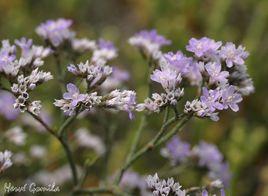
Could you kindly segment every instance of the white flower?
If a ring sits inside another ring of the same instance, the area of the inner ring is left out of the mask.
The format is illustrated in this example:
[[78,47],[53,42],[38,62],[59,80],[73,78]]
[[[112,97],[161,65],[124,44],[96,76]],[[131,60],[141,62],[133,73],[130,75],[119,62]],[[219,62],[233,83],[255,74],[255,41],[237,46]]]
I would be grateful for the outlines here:
[[10,151],[6,150],[4,152],[0,152],[0,173],[1,173],[8,168],[12,166],[13,163],[12,162],[10,158],[11,158],[12,154]]

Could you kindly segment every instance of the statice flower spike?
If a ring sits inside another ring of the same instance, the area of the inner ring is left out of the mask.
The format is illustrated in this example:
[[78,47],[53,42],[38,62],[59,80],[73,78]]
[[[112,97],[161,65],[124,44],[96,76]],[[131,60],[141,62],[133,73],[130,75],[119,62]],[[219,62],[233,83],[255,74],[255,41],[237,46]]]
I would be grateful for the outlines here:
[[237,49],[235,45],[236,44],[230,43],[232,42],[228,42],[223,46],[222,46],[220,51],[219,52],[220,57],[226,62],[227,67],[232,68],[234,64],[237,65],[242,65],[246,62],[243,61],[248,57],[249,53],[247,51],[246,52],[244,47],[240,46]]
[[188,44],[186,47],[187,50],[194,53],[197,57],[206,57],[211,56],[217,54],[218,49],[221,47],[222,43],[223,42],[217,42],[212,39],[206,38],[208,37],[204,37],[200,39],[192,38],[190,39]]
[[36,33],[44,39],[48,41],[53,45],[51,46],[57,47],[61,44],[66,40],[71,40],[75,35],[76,34],[69,29],[72,24],[72,22],[73,21],[61,18],[60,19],[54,20],[48,20],[45,22],[40,24],[36,29]]
[[77,39],[72,39],[72,46],[73,50],[74,50],[81,53],[89,51],[93,51],[93,50],[97,49],[97,46],[95,41],[87,39],[87,38],[78,39],[76,38]]
[[99,63],[105,64],[106,62],[115,58],[118,56],[118,53],[116,48],[112,42],[107,40],[101,39],[99,39],[97,43],[97,47],[94,51],[91,60],[91,62],[101,64]]
[[214,112],[216,109],[221,110],[224,108],[222,104],[220,102],[221,95],[221,91],[218,89],[213,90],[211,89],[209,90],[205,87],[203,87],[202,90],[202,94],[200,98],[201,102],[206,104],[206,105],[211,112]]
[[1,173],[8,168],[11,167],[13,163],[12,163],[11,159],[12,153],[10,151],[6,150],[4,152],[0,152],[0,173]]

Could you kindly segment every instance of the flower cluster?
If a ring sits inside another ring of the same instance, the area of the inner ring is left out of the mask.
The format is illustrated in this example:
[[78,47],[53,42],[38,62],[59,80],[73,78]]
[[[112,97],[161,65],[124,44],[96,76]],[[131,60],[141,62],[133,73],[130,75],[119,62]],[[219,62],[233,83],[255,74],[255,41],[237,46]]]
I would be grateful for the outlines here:
[[112,69],[111,67],[106,65],[94,64],[90,65],[88,61],[85,62],[87,63],[81,63],[76,66],[72,64],[68,66],[68,71],[79,77],[84,78],[85,78],[88,84],[91,88],[98,85],[102,84],[106,79],[112,73]]
[[17,126],[15,127],[14,127],[6,131],[5,136],[8,140],[16,145],[20,146],[25,144],[26,136],[26,135],[22,129],[22,128]]
[[[48,56],[51,52],[50,48],[45,48],[41,46],[32,45],[32,39],[21,38],[20,40],[16,40],[15,43],[17,45],[10,45],[8,40],[2,41],[2,47],[0,50],[0,73],[4,75],[11,85],[11,92],[15,95],[16,99],[14,107],[19,109],[23,112],[28,110],[36,114],[40,112],[41,105],[40,101],[30,101],[29,93],[39,85],[53,78],[50,72],[44,72],[38,68],[44,64],[43,59]],[[15,58],[19,55],[15,52],[19,49],[15,46],[19,47],[21,52],[19,57]]]
[[36,33],[40,36],[45,40],[49,42],[52,46],[57,47],[61,44],[66,40],[71,40],[75,35],[76,34],[69,29],[72,24],[72,22],[73,21],[61,18],[60,19],[54,20],[48,20],[45,22],[40,24],[36,29]]
[[146,30],[142,30],[129,39],[129,43],[134,46],[141,50],[143,54],[147,56],[157,60],[161,55],[161,54],[160,50],[162,46],[171,44],[171,41],[166,39],[166,38],[158,34],[156,30],[152,30],[148,31]]
[[0,173],[1,173],[8,168],[12,166],[13,163],[12,162],[10,158],[11,158],[12,154],[10,151],[6,150],[4,152],[0,152]]
[[224,186],[228,186],[231,176],[228,165],[228,163],[223,161],[223,156],[216,146],[202,141],[196,146],[190,149],[190,144],[181,140],[179,137],[173,137],[168,143],[166,147],[161,150],[162,156],[169,158],[173,166],[174,165],[179,164],[186,163],[192,159],[198,158],[198,164],[200,167],[204,167],[208,169],[208,175],[212,180],[216,180],[221,179],[219,180],[223,182]]
[[186,196],[186,194],[185,190],[182,190],[180,184],[175,182],[173,178],[169,178],[168,180],[160,180],[156,172],[156,174],[153,176],[149,175],[146,180],[148,186],[151,190],[153,194],[153,196],[166,196],[170,195],[181,196]]
[[137,111],[141,111],[146,110],[152,112],[159,112],[164,106],[171,105],[176,105],[179,100],[184,94],[184,89],[179,88],[178,86],[180,83],[182,79],[181,74],[176,71],[176,70],[172,69],[169,67],[161,67],[161,70],[155,69],[151,76],[151,80],[161,84],[162,86],[165,91],[165,93],[157,94],[159,93],[153,93],[152,96],[152,100],[151,98],[147,98],[143,103],[137,105]]

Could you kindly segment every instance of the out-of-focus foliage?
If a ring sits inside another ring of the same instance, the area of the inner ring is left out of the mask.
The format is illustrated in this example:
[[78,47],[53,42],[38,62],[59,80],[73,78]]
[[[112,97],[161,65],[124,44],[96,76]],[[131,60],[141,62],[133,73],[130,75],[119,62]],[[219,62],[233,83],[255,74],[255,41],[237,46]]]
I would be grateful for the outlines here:
[[[127,44],[127,38],[140,29],[149,28],[155,28],[162,34],[171,39],[173,43],[172,48],[165,48],[171,50],[183,49],[190,37],[207,36],[217,40],[231,41],[237,43],[242,43],[250,53],[248,68],[255,84],[256,92],[245,100],[238,113],[224,113],[218,123],[197,120],[192,124],[184,129],[183,137],[196,144],[201,138],[217,144],[229,162],[233,173],[233,178],[230,191],[233,195],[268,195],[268,177],[268,98],[267,83],[268,69],[268,0],[166,0],[91,0],[87,1],[81,0],[0,0],[0,40],[7,38],[14,39],[22,36],[33,37],[35,41],[40,42],[33,30],[39,23],[49,19],[53,19],[61,17],[74,19],[74,28],[80,35],[94,39],[101,37],[113,40],[118,47],[121,61],[116,63],[132,72],[131,87],[136,89],[140,100],[144,99],[146,90],[145,83],[146,64],[135,50]],[[49,144],[49,153],[46,159],[39,163],[31,164],[31,168],[17,168],[9,171],[10,180],[21,181],[17,176],[26,176],[41,165],[49,170],[54,168],[61,163],[62,152],[57,142],[44,135],[45,140],[37,136],[36,132],[29,131],[29,139],[40,144],[44,143]],[[122,122],[116,132],[117,142],[112,150],[109,172],[111,174],[122,164],[132,136],[132,130],[128,130],[128,125]],[[159,160],[159,155],[156,151],[136,163],[134,168],[141,172],[152,173],[159,169],[165,163],[164,159]],[[183,178],[177,175],[181,182],[186,186],[196,185],[194,173],[182,172]],[[86,183],[90,186],[96,185],[99,175],[93,166],[90,180]],[[0,123],[1,132],[9,127],[17,122],[6,122],[1,118]],[[88,164],[99,160],[93,155],[83,153]],[[155,122],[147,130],[156,130],[159,126],[159,120],[155,116],[150,120]],[[56,98],[60,96],[59,92],[42,88],[40,94],[52,93]],[[144,131],[142,139],[146,141],[156,133],[152,131]],[[52,108],[52,100],[46,100],[46,96],[42,97],[48,108]],[[139,116],[131,123],[133,128],[137,128]],[[104,134],[104,130],[96,128],[95,134]],[[125,136],[129,138],[127,141],[119,140]],[[53,60],[49,66],[53,70]],[[79,126],[87,126],[90,122],[90,118],[88,123]],[[54,159],[59,161],[51,163]]]

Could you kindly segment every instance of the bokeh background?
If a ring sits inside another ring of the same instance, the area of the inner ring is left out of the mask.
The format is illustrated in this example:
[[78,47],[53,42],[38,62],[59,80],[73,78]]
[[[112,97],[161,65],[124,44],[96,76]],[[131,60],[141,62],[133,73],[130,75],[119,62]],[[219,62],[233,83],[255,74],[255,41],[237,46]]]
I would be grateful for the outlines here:
[[[55,19],[60,17],[69,18],[74,21],[73,29],[77,32],[79,37],[87,37],[91,39],[97,39],[101,37],[112,40],[119,49],[119,58],[112,63],[130,71],[132,76],[128,86],[137,90],[140,102],[146,97],[146,79],[145,75],[147,67],[137,51],[127,44],[127,39],[138,30],[156,28],[159,33],[172,40],[173,44],[164,50],[180,50],[185,51],[185,46],[191,37],[207,36],[216,40],[231,41],[237,44],[243,44],[250,53],[247,63],[249,72],[255,84],[255,93],[245,98],[241,105],[241,109],[238,113],[226,112],[221,113],[219,122],[215,123],[208,120],[193,120],[191,125],[186,127],[181,135],[186,140],[195,145],[201,139],[217,144],[229,162],[233,174],[233,178],[230,189],[230,195],[268,195],[268,82],[268,0],[263,0],[86,0],[0,0],[0,40],[7,38],[11,40],[24,36],[31,37],[38,43],[42,43],[33,30],[39,23],[49,19]],[[105,130],[114,122],[118,123],[113,138],[113,146],[107,171],[111,176],[123,162],[133,135],[133,130],[138,126],[139,116],[135,120],[130,122],[124,114],[117,115],[103,114],[101,123],[97,119],[89,118],[82,120],[72,126],[73,131],[80,127],[87,127],[100,136],[107,134]],[[29,138],[29,143],[47,144],[49,155],[38,161],[34,161],[29,165],[15,166],[0,180],[1,184],[6,180],[19,183],[41,168],[51,169],[56,168],[65,160],[57,142],[48,135],[44,134],[41,136],[29,127],[24,126]],[[142,174],[150,174],[159,170],[168,161],[159,156],[159,149],[135,163],[134,169]],[[46,103],[47,110],[56,115],[60,112],[52,106],[53,99],[61,96],[56,85],[52,83],[39,90],[38,97]],[[105,161],[100,158],[93,167],[86,184],[90,186],[97,185],[103,174],[99,171],[101,166]],[[160,120],[159,116],[152,116],[146,130],[143,132],[142,143],[147,141],[156,133]],[[198,185],[200,181],[193,172],[185,170],[178,178],[185,187]],[[0,133],[13,126],[17,125],[17,121],[8,121],[0,116]],[[86,153],[79,153],[79,149],[74,152],[81,165],[90,155]],[[9,148],[16,152],[21,150],[28,151],[30,144],[23,147],[23,149],[10,146],[2,142],[1,149]],[[51,59],[49,69],[53,70],[55,65]]]

